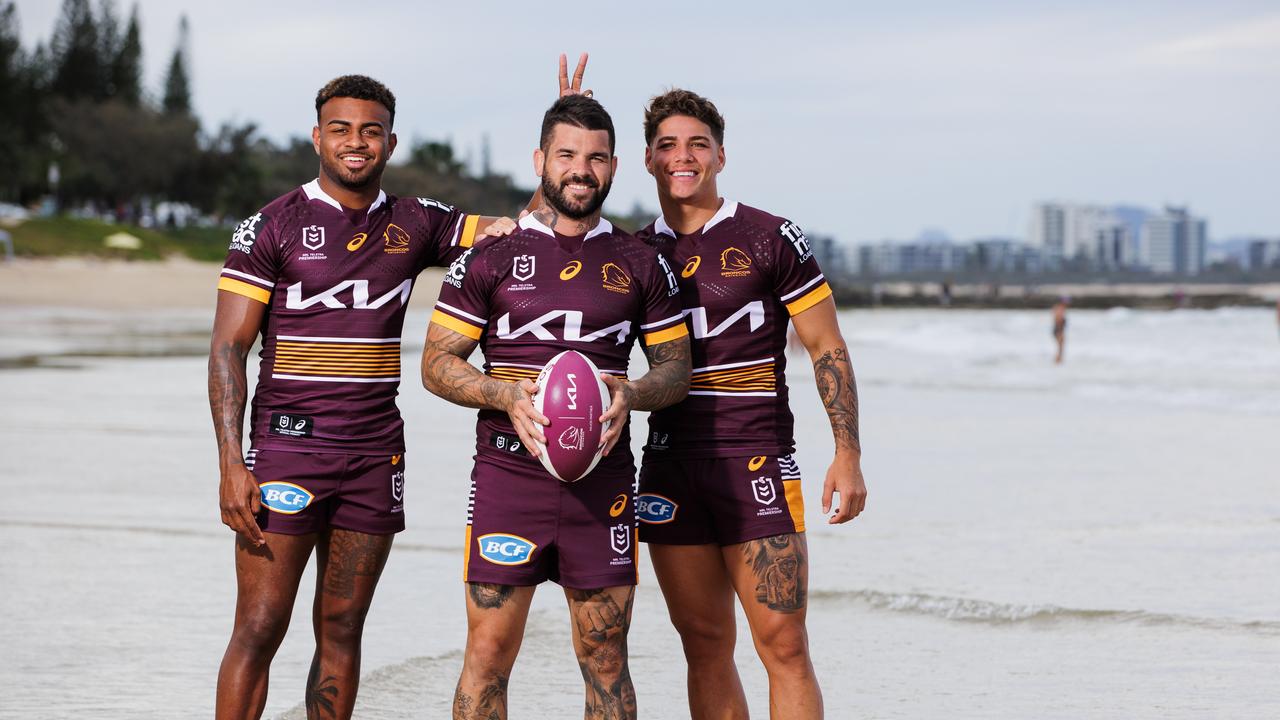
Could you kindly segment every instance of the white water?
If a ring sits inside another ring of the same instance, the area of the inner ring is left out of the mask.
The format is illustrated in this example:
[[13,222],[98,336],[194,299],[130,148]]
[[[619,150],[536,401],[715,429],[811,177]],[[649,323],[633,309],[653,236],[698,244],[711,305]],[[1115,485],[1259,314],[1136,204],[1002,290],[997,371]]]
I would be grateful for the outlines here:
[[[1053,367],[1047,313],[882,311],[842,314],[860,380],[869,505],[865,516],[842,528],[824,526],[816,509],[831,442],[806,363],[795,357],[791,373],[810,530],[812,571],[809,632],[830,718],[1276,717],[1280,710],[1280,471],[1280,349],[1273,314],[1258,309],[1207,312],[1072,312],[1066,366]],[[204,391],[204,358],[162,356],[199,347],[208,316],[173,312],[162,317],[8,309],[0,311],[0,357],[45,354],[34,367],[0,370],[0,690],[0,717],[160,718],[210,716],[216,670],[229,631],[234,594],[230,534],[217,522],[215,461]],[[407,381],[401,400],[409,430],[408,530],[399,538],[366,629],[363,682],[357,718],[446,717],[464,638],[460,556],[472,413],[444,405]],[[581,685],[558,587],[541,588],[510,690],[512,717],[575,717],[581,713]],[[643,717],[685,718],[682,660],[651,573],[644,573],[632,633],[632,667]],[[267,717],[296,718],[310,652],[309,577],[304,579],[293,627],[274,665]],[[740,624],[740,665],[754,717],[767,717],[767,681]],[[413,314],[407,336],[419,336],[426,316]],[[407,342],[405,368],[416,367],[417,349]]]

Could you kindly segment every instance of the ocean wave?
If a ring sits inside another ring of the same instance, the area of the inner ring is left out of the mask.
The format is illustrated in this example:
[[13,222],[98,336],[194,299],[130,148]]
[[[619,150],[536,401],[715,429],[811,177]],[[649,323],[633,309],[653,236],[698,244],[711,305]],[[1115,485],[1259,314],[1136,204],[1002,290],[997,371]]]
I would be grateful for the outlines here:
[[896,593],[871,590],[814,590],[809,593],[810,602],[855,601],[879,610],[932,616],[954,621],[1006,625],[1027,624],[1031,625],[1070,622],[1085,622],[1189,627],[1203,629],[1244,631],[1280,635],[1280,622],[1260,620],[1240,621],[1137,610],[1091,609],[1069,608],[1052,605],[1004,603],[968,598],[915,593]]

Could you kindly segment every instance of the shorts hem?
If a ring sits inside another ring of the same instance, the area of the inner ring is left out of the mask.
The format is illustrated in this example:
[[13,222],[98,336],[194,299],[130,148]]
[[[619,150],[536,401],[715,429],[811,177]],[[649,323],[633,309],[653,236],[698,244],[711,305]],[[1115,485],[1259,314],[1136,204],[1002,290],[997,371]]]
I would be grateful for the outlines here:
[[725,547],[744,543],[759,539],[794,534],[805,534],[803,529],[798,530],[793,526],[789,527],[762,527],[742,534],[741,539],[716,540],[721,547]]
[[576,576],[572,578],[561,577],[557,582],[560,586],[567,589],[586,590],[614,587],[633,587],[639,585],[634,568],[628,575],[625,581],[617,582],[619,575],[602,575]]

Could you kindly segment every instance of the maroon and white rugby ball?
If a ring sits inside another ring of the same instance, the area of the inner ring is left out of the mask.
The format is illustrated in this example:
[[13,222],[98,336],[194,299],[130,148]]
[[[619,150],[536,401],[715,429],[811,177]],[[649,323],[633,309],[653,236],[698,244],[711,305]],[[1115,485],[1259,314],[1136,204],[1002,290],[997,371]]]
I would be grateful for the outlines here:
[[537,379],[539,390],[533,399],[534,407],[551,421],[543,430],[547,444],[538,443],[541,463],[551,475],[565,482],[575,482],[592,471],[601,457],[600,440],[610,424],[597,421],[610,403],[609,390],[599,378],[599,371],[589,358],[576,351],[568,350],[556,355],[545,365]]

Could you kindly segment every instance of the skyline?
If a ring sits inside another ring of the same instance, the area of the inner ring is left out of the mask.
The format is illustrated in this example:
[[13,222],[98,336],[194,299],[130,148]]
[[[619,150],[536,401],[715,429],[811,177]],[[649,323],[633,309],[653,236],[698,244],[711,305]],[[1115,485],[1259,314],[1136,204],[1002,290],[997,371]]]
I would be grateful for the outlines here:
[[[1265,90],[1280,88],[1280,9],[1262,2],[1231,2],[1206,8],[1194,3],[1048,3],[1031,12],[1017,3],[987,2],[956,8],[933,2],[900,7],[814,5],[811,13],[746,2],[731,15],[661,3],[648,4],[643,18],[609,7],[590,17],[546,18],[544,9],[505,3],[480,11],[455,6],[432,10],[404,2],[382,3],[376,15],[356,16],[301,3],[259,4],[230,0],[215,6],[141,1],[145,87],[155,92],[176,41],[178,16],[185,11],[191,23],[190,69],[195,110],[208,132],[224,122],[252,121],[273,141],[310,132],[315,89],[335,75],[360,71],[386,82],[398,96],[396,130],[402,141],[449,139],[460,153],[478,158],[483,134],[490,136],[493,168],[529,188],[535,183],[530,159],[542,113],[553,98],[556,55],[591,52],[586,84],[612,113],[618,129],[619,172],[607,208],[626,213],[635,202],[657,210],[652,180],[642,168],[641,110],[649,97],[674,84],[708,95],[725,114],[727,166],[719,181],[722,195],[789,217],[810,233],[829,234],[849,243],[915,237],[928,228],[942,228],[952,237],[1024,236],[1033,203],[1047,200],[1148,206],[1185,205],[1209,220],[1212,239],[1280,235],[1280,209],[1269,169],[1280,166],[1280,95]],[[23,47],[49,40],[62,3],[17,0]],[[334,50],[345,36],[359,49],[356,61]],[[504,18],[492,29],[475,26],[474,18]],[[692,62],[670,37],[687,43],[698,59]],[[117,13],[126,20],[130,5],[117,3]]]

